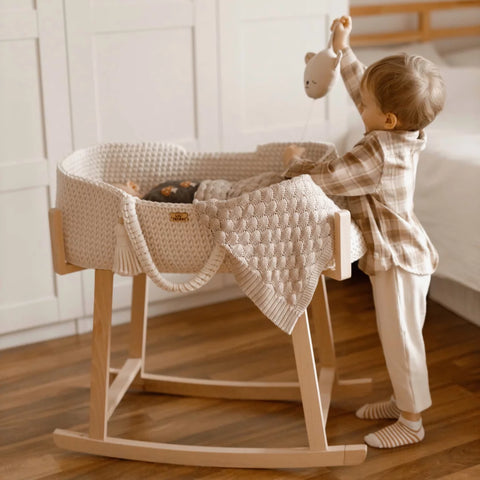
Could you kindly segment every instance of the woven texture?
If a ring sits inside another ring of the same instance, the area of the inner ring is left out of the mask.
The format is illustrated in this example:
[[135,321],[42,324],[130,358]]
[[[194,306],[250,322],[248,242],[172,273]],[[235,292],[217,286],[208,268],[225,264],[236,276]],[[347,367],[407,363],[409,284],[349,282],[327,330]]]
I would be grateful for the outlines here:
[[[229,266],[240,287],[266,316],[283,330],[290,334],[298,318],[309,304],[315,290],[321,272],[331,266],[333,249],[333,212],[340,210],[322,191],[307,174],[252,190],[246,182],[242,188],[247,192],[227,200],[194,201],[194,205],[198,210],[201,222],[206,224],[214,234],[215,244],[222,246],[228,254]],[[253,176],[253,186],[257,185],[259,178]]]
[[[104,144],[75,152],[60,164],[57,171],[57,206],[62,212],[64,227],[65,252],[67,261],[81,267],[114,270],[115,249],[117,242],[119,221],[125,222],[125,228],[141,268],[159,286],[172,290],[189,291],[202,285],[213,275],[220,265],[220,271],[230,271],[232,265],[225,261],[214,240],[214,230],[208,222],[202,221],[195,205],[151,202],[135,198],[113,185],[132,181],[138,184],[141,191],[147,191],[162,181],[179,179],[202,180],[221,180],[234,186],[233,195],[249,192],[249,178],[257,176],[260,180],[253,188],[253,192],[274,187],[264,187],[268,174],[279,180],[283,169],[282,156],[286,143],[276,143],[259,146],[255,152],[241,153],[207,153],[189,152],[176,145],[161,143],[139,144]],[[202,273],[184,288],[164,284],[160,273]],[[352,262],[364,254],[364,243],[357,227],[352,223]],[[327,144],[305,143],[306,153],[311,158],[323,157],[329,148]],[[319,225],[329,225],[322,217]]]

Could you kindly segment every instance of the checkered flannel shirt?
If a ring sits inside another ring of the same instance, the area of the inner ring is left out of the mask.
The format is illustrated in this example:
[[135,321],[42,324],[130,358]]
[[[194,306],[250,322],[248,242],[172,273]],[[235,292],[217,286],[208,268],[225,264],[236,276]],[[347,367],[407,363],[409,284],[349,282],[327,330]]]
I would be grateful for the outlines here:
[[[426,137],[423,131],[383,131],[378,130],[367,133],[345,156],[335,155],[318,164],[310,172],[314,180],[328,195],[344,196],[352,216],[364,235],[367,246],[367,253],[360,259],[359,266],[367,275],[373,275],[378,271],[385,271],[396,265],[413,274],[432,274],[438,263],[438,253],[414,213],[413,199],[419,152],[425,148]],[[344,52],[341,64],[341,72],[345,85],[357,108],[360,104],[360,82],[365,68],[357,59],[352,50],[348,48]]]

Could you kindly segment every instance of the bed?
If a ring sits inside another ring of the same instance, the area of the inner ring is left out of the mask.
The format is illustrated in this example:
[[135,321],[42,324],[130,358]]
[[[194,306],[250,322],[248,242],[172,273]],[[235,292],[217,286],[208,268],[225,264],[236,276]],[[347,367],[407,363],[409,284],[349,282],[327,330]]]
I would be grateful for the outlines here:
[[[414,12],[419,16],[418,29],[400,32],[360,35],[352,36],[352,45],[359,59],[367,65],[382,57],[402,51],[423,56],[439,65],[447,88],[447,98],[444,110],[426,130],[428,141],[426,150],[422,153],[418,169],[415,199],[415,211],[440,254],[440,264],[432,279],[429,295],[432,299],[480,326],[480,97],[480,26],[432,29],[430,15],[434,10],[470,6],[480,7],[480,1],[469,2],[434,2],[428,3],[352,6],[351,12],[354,22],[363,16]],[[443,54],[439,53],[433,40],[453,36],[478,36],[477,45]],[[352,147],[364,133],[360,117],[352,106],[348,129],[341,149],[347,150]]]

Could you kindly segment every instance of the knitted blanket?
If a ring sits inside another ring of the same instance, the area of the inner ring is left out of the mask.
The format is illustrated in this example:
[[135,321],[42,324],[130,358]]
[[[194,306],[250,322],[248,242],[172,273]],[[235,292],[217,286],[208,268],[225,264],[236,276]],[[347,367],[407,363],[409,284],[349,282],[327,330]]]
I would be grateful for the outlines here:
[[276,174],[267,173],[234,183],[223,180],[204,181],[195,196],[194,205],[200,219],[213,233],[214,243],[224,248],[229,266],[240,288],[272,322],[290,335],[297,320],[311,301],[321,272],[331,266],[333,253],[333,212],[340,210],[313,181],[309,175],[302,175],[284,181]]

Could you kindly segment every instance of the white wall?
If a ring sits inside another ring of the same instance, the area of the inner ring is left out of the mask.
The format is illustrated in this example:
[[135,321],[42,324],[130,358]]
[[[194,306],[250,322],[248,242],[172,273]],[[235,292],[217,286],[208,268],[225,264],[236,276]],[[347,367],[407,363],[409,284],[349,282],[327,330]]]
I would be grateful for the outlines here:
[[[52,269],[47,212],[55,204],[55,171],[57,163],[74,150],[102,142],[164,141],[177,143],[192,151],[250,151],[259,144],[274,141],[294,141],[305,140],[334,139],[345,125],[346,96],[339,87],[317,102],[307,132],[305,126],[311,102],[303,92],[303,72],[305,51],[325,48],[332,19],[347,10],[347,0],[102,0],[0,0],[0,349],[88,330],[91,326],[93,292],[92,271],[80,272],[62,277],[56,276]],[[152,314],[228,299],[240,293],[231,279],[218,275],[206,288],[188,297],[165,293],[156,288],[151,289]],[[127,320],[131,291],[131,280],[116,277],[113,306],[118,321]]]

